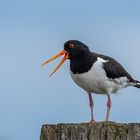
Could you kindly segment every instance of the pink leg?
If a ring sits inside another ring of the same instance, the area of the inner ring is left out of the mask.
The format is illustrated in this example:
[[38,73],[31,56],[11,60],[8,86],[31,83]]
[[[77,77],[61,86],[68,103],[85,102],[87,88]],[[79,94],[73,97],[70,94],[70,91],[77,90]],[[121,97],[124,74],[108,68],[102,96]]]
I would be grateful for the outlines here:
[[110,120],[109,119],[109,117],[111,106],[111,101],[109,93],[108,95],[107,108],[106,121]]
[[95,122],[93,114],[93,107],[94,105],[91,93],[88,94],[89,98],[89,103],[91,114],[91,119],[90,123],[94,123]]

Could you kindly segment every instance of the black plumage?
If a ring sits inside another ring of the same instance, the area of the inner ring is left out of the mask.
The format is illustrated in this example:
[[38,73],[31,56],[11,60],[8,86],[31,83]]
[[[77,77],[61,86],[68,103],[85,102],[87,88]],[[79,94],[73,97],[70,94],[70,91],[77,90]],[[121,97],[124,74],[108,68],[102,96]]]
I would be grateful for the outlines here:
[[121,64],[114,59],[110,57],[104,55],[98,54],[97,55],[97,56],[103,58],[105,60],[110,60],[105,63],[103,63],[103,66],[105,67],[103,67],[105,71],[108,78],[112,79],[116,78],[125,77],[126,76],[128,78],[129,82],[135,82],[135,81],[132,77],[125,69]]
[[118,92],[121,89],[131,86],[135,87],[140,88],[140,82],[136,80],[135,81],[132,77],[125,69],[121,64],[111,57],[96,53],[90,51],[88,47],[88,46],[81,42],[76,40],[68,40],[64,45],[64,50],[63,50],[53,57],[44,63],[42,64],[44,65],[48,63],[62,55],[64,55],[63,59],[61,61],[58,65],[53,71],[50,76],[54,73],[55,73],[58,68],[63,64],[65,60],[69,59],[70,61],[70,72],[71,76],[75,83],[85,90],[88,93],[90,110],[91,112],[91,123],[94,123],[95,121],[93,114],[93,106],[94,104],[91,93],[100,94],[106,94],[108,98],[107,105],[106,121],[108,121],[110,112],[111,104],[110,94]]
[[[130,82],[135,82],[135,81],[132,77],[124,68],[121,64],[114,59],[108,56],[107,56],[100,54],[91,52],[88,47],[84,44],[76,40],[73,40],[69,41],[64,44],[64,48],[70,55],[70,68],[74,75],[76,73],[82,74],[80,73],[88,72],[91,68],[95,62],[96,62],[98,57],[103,59],[107,61],[108,62],[103,63],[103,67],[105,71],[108,78],[112,79],[117,78],[124,77],[126,76]],[[75,44],[75,48],[74,49],[70,49],[69,46],[69,44]]]

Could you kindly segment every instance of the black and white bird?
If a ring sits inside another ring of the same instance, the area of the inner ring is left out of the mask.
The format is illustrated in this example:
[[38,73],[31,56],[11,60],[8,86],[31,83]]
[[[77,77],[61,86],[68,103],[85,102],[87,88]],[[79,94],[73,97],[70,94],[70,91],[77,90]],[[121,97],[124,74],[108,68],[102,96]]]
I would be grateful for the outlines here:
[[110,94],[115,93],[121,89],[130,86],[140,88],[140,82],[136,80],[134,80],[130,74],[123,68],[123,66],[114,59],[108,56],[92,52],[89,50],[88,46],[87,46],[81,42],[76,40],[68,40],[64,45],[64,49],[59,53],[41,65],[44,65],[57,58],[61,56],[62,55],[64,55],[63,59],[50,75],[50,76],[55,73],[58,68],[62,65],[65,60],[69,59],[70,61],[70,74],[75,83],[85,90],[88,94],[89,98],[89,104],[91,112],[91,123],[94,123],[95,121],[93,114],[93,105],[94,105],[91,93],[107,95],[108,97],[107,106],[106,121],[108,121],[111,107],[111,103]]

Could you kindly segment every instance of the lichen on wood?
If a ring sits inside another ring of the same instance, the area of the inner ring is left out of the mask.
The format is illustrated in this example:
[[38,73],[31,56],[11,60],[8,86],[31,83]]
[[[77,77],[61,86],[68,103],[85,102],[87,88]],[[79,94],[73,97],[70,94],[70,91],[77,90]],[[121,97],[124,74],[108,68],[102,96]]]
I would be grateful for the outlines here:
[[91,126],[89,123],[73,124],[66,124],[48,125],[43,125],[41,131],[40,140],[140,140],[140,124],[136,123],[125,124],[112,122],[102,122],[98,123],[95,123],[95,124]]

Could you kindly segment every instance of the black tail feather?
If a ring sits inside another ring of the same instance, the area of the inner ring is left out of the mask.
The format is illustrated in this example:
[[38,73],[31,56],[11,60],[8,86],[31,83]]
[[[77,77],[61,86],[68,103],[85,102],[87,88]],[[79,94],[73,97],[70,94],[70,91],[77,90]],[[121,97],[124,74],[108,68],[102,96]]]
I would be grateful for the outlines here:
[[135,87],[140,88],[140,81],[137,81],[136,79],[136,83]]

